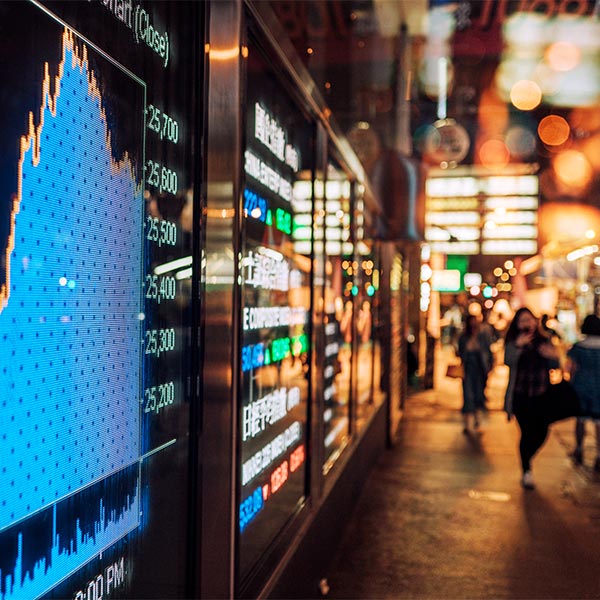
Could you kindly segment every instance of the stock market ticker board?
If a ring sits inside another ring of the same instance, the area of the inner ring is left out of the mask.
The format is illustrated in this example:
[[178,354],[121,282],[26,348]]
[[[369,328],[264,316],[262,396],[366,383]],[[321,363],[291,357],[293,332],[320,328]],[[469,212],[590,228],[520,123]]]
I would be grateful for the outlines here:
[[188,400],[183,382],[189,371],[191,252],[191,203],[194,181],[190,165],[191,87],[194,47],[192,30],[182,26],[191,16],[164,3],[103,2],[67,3],[7,2],[0,4],[3,62],[1,67],[0,126],[4,137],[0,158],[0,334],[0,457],[0,598],[70,597],[80,600],[126,597],[176,597],[184,595],[184,558],[164,550],[180,543],[186,536]]

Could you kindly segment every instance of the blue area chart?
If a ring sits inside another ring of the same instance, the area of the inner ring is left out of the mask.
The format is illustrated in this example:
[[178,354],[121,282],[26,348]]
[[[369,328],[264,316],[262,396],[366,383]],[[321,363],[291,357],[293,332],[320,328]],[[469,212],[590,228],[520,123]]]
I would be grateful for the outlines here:
[[[98,81],[89,65],[87,48],[65,29],[62,38],[62,60],[52,78],[46,64],[39,115],[30,115],[29,129],[20,140],[18,191],[12,207],[4,284],[0,292],[0,387],[0,537],[5,552],[4,538],[15,541],[14,558],[0,575],[0,597],[33,598],[137,526],[139,519],[139,492],[138,469],[141,445],[140,395],[142,372],[142,333],[143,189],[127,152],[116,160],[111,149],[111,137]],[[36,556],[29,551],[28,524],[45,517],[47,546]],[[114,477],[121,480],[121,505],[107,507],[102,495]],[[85,520],[75,519],[78,494],[87,493]],[[57,513],[68,502],[74,503],[67,512],[57,530]],[[104,59],[95,62],[111,70],[119,67]],[[144,135],[140,124],[140,148]]]

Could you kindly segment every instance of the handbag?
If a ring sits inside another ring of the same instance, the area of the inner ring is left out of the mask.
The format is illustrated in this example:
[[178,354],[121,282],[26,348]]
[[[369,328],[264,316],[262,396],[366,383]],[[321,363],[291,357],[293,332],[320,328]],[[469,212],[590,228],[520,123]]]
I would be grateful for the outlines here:
[[446,375],[447,377],[463,379],[464,377],[464,368],[462,363],[456,363],[454,364],[449,364],[447,368]]
[[538,397],[538,407],[541,414],[549,424],[567,418],[576,417],[581,415],[581,408],[578,396],[573,387],[569,382],[564,379],[557,383],[550,384],[544,393]]

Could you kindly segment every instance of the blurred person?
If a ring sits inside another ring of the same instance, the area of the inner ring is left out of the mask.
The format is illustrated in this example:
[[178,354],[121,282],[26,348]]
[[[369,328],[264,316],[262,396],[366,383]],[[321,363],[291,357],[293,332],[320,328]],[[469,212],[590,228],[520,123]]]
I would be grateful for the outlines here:
[[582,416],[577,418],[575,428],[575,434],[576,446],[572,456],[577,464],[583,464],[583,442],[585,434],[586,421],[592,420],[595,426],[596,442],[596,458],[594,464],[594,471],[600,471],[600,318],[593,314],[586,316],[582,324],[581,331],[584,338],[573,345],[567,354],[568,360],[567,370],[570,375],[572,385],[578,395]]
[[443,315],[443,319],[446,324],[445,328],[447,332],[446,338],[449,345],[453,346],[456,351],[457,347],[457,341],[461,334],[463,327],[463,312],[455,296],[453,305],[448,308]]
[[485,396],[484,392],[489,369],[488,354],[481,336],[480,321],[476,315],[468,315],[465,321],[465,328],[458,340],[458,354],[461,359],[464,371],[463,382],[463,406],[461,411],[464,419],[464,434],[479,428],[479,422],[478,411],[485,409]]
[[485,308],[482,312],[482,320],[481,322],[479,336],[485,356],[485,363],[487,368],[486,381],[494,365],[494,358],[493,345],[498,341],[499,337],[497,331],[490,322],[490,317],[491,311]]
[[531,465],[532,458],[545,442],[549,426],[547,418],[540,409],[541,403],[535,401],[548,389],[550,382],[550,370],[559,366],[559,351],[542,331],[539,321],[529,308],[523,307],[516,311],[505,337],[505,363],[509,368],[509,381],[505,397],[505,408],[509,421],[514,413],[521,431],[519,449],[522,471],[521,485],[526,489],[534,489]]

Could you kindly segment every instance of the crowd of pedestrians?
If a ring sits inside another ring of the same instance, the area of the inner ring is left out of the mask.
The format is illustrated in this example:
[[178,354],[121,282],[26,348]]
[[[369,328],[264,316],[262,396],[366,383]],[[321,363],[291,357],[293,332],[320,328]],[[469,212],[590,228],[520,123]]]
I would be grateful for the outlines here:
[[497,332],[489,323],[484,314],[466,314],[462,322],[462,327],[454,345],[462,366],[463,405],[461,410],[464,422],[463,432],[468,435],[478,435],[480,426],[480,414],[487,409],[485,392],[488,376],[494,365],[492,348],[497,340],[502,339],[503,361],[510,371],[504,399],[504,408],[508,421],[515,419],[519,427],[519,454],[521,466],[521,484],[526,489],[535,489],[531,462],[546,440],[550,425],[557,420],[574,417],[575,429],[575,448],[572,459],[582,465],[586,425],[590,421],[594,424],[596,447],[594,470],[600,473],[600,318],[592,313],[582,321],[580,339],[569,347],[557,330],[551,327],[551,321],[546,314],[539,318],[528,307],[521,307],[516,311],[504,333]]

